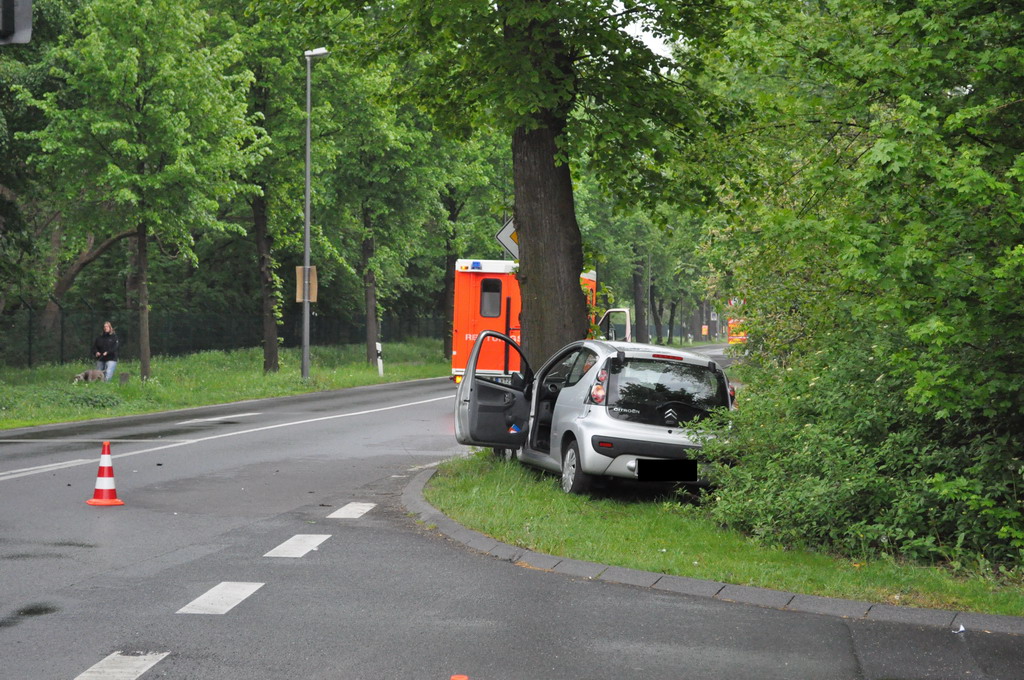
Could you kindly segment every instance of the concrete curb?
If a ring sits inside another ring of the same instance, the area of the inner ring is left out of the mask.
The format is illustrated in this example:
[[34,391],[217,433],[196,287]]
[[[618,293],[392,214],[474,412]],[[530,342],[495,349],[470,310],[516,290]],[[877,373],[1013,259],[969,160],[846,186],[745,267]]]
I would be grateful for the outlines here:
[[967,630],[1018,635],[1024,635],[1024,617],[995,615],[904,607],[800,594],[668,575],[557,557],[502,543],[486,535],[466,528],[444,515],[428,503],[423,496],[423,489],[435,470],[431,468],[418,473],[403,490],[401,501],[406,510],[417,515],[420,521],[436,529],[447,537],[480,552],[523,566],[581,578],[602,580],[686,595],[783,610],[870,621],[883,621],[933,627],[941,627],[956,631],[962,626]]

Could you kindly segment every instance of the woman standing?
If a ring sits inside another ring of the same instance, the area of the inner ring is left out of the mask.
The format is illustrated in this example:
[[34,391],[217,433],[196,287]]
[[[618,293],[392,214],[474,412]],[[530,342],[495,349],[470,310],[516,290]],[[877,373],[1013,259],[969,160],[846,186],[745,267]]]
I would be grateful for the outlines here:
[[96,363],[96,369],[104,372],[104,381],[111,381],[117,364],[119,341],[111,322],[107,321],[103,325],[103,334],[96,338],[93,347],[93,352]]

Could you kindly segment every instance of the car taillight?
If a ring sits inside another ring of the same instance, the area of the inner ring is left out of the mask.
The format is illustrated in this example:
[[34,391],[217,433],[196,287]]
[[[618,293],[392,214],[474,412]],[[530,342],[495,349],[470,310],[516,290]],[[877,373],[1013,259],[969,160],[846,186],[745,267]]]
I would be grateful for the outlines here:
[[596,381],[590,391],[589,399],[591,402],[599,405],[604,403],[606,398],[606,390],[605,385],[609,374],[607,369],[601,368],[598,372]]

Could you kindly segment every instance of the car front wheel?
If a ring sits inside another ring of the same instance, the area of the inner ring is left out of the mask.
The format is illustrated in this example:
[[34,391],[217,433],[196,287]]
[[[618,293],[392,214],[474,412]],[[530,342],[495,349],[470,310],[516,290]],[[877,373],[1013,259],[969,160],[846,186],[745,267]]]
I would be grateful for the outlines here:
[[578,443],[572,440],[566,448],[562,458],[561,483],[562,490],[567,493],[578,494],[586,492],[591,487],[592,476],[582,471],[581,466]]

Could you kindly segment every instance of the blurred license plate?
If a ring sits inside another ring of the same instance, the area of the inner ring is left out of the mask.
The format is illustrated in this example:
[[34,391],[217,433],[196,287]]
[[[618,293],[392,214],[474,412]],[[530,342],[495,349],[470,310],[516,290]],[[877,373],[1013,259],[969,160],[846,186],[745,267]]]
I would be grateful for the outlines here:
[[697,462],[693,460],[656,460],[638,459],[637,464],[637,476],[640,481],[664,481],[693,482],[698,480]]

